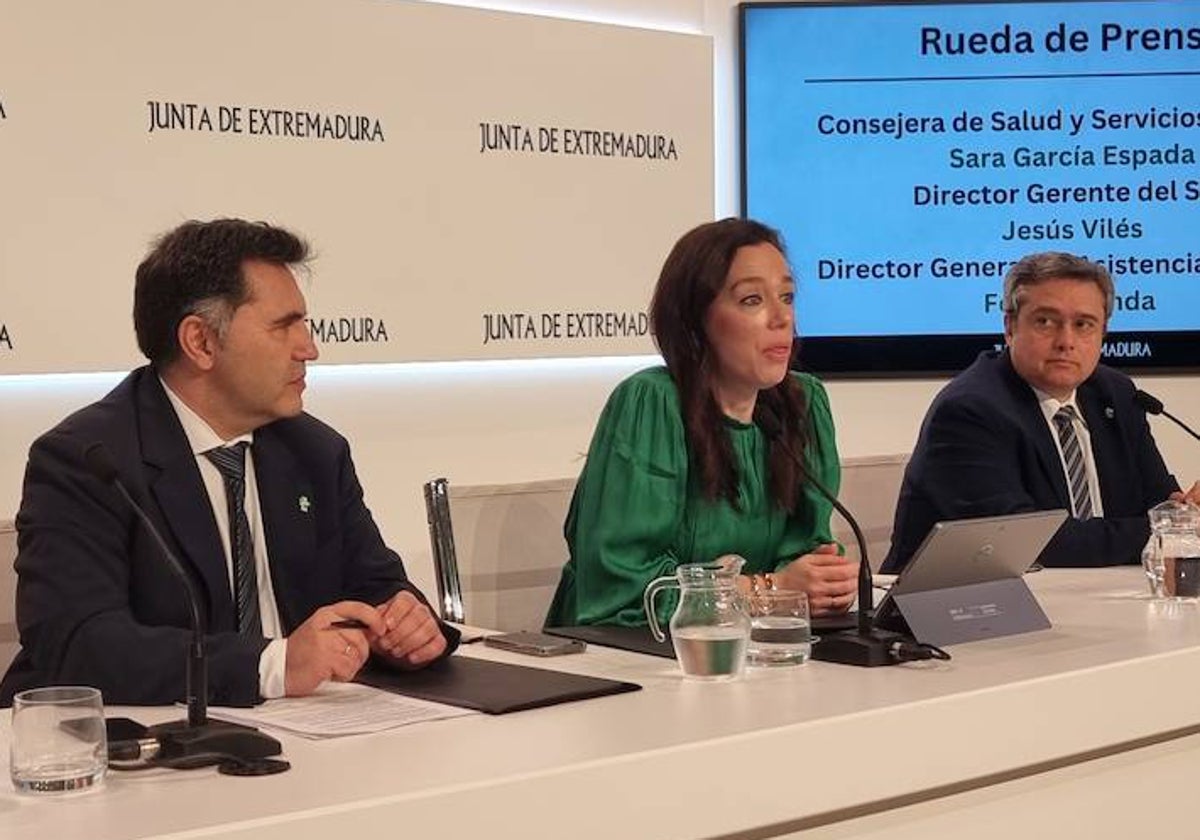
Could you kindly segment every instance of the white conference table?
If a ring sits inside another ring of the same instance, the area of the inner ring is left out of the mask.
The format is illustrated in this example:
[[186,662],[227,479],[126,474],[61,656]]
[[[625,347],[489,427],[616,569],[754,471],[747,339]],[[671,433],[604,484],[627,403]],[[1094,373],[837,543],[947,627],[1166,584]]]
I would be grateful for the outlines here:
[[[112,773],[102,789],[61,799],[16,795],[6,778],[0,785],[0,839],[121,840],[128,838],[241,838],[259,840],[386,836],[438,837],[703,838],[717,837],[898,838],[1045,836],[1103,838],[1162,828],[1192,832],[1192,793],[1200,761],[1200,605],[1150,602],[1141,569],[1047,570],[1027,578],[1054,625],[1051,630],[953,647],[953,661],[867,670],[815,662],[793,669],[756,669],[735,683],[700,683],[683,680],[671,661],[592,646],[583,654],[543,662],[471,645],[463,653],[636,681],[643,691],[501,716],[476,715],[403,727],[382,734],[321,741],[282,736],[291,772],[264,778],[227,778],[213,771]],[[124,709],[146,723],[179,716],[173,709]],[[5,714],[0,743],[7,753],[8,720]]]

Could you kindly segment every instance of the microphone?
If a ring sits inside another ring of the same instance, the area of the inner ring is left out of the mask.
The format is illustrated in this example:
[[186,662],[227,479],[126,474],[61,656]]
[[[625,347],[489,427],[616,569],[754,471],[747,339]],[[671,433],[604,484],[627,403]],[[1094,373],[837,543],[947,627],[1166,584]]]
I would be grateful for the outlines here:
[[146,528],[173,572],[183,584],[189,609],[192,637],[188,650],[186,692],[188,726],[199,727],[206,723],[207,700],[207,668],[204,635],[205,629],[199,606],[199,597],[194,583],[143,508],[134,499],[120,479],[116,468],[104,444],[96,441],[84,450],[84,461],[94,476],[104,483],[114,485]]
[[1165,416],[1187,432],[1194,438],[1200,440],[1200,436],[1182,421],[1165,410],[1162,401],[1146,392],[1140,389],[1135,391],[1134,401],[1144,412],[1148,414]]
[[194,582],[144,509],[133,497],[120,476],[104,443],[96,442],[86,447],[82,458],[90,472],[103,483],[114,485],[149,533],[170,568],[183,585],[189,610],[191,637],[188,647],[186,686],[187,719],[148,727],[144,737],[110,743],[109,758],[119,761],[142,760],[142,764],[125,766],[172,766],[185,768],[210,764],[221,759],[261,759],[282,753],[282,747],[279,741],[252,728],[207,719],[207,667],[205,643],[205,627],[200,607],[200,597]]
[[818,643],[813,646],[811,657],[816,660],[870,667],[895,664],[915,658],[907,653],[914,643],[906,636],[873,627],[871,615],[873,608],[873,585],[866,540],[856,519],[836,497],[804,468],[804,463],[783,435],[782,423],[773,410],[764,407],[756,418],[760,428],[768,439],[779,444],[785,453],[798,467],[805,480],[829,501],[851,528],[860,551],[860,563],[858,581],[858,613],[856,629],[823,635]]

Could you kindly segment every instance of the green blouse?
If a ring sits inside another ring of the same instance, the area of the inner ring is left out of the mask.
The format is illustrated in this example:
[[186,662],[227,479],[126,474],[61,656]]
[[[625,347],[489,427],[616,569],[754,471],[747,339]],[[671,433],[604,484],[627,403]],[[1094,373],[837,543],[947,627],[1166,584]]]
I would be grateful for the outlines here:
[[[725,419],[739,474],[739,511],[725,500],[707,501],[689,474],[689,458],[676,386],[664,366],[638,372],[618,385],[599,419],[566,521],[565,534],[570,553],[546,622],[548,626],[588,624],[646,625],[641,599],[646,585],[657,576],[673,575],[679,563],[706,562],[731,552],[745,558],[744,574],[775,571],[819,544],[833,542],[829,523],[832,505],[811,486],[804,487],[796,512],[790,517],[773,503],[768,486],[766,437],[757,426]],[[807,374],[793,374],[806,392],[810,418],[808,469],[835,495],[841,481],[829,399],[821,382]],[[675,599],[664,594],[657,599],[658,618],[666,620],[673,611]]]

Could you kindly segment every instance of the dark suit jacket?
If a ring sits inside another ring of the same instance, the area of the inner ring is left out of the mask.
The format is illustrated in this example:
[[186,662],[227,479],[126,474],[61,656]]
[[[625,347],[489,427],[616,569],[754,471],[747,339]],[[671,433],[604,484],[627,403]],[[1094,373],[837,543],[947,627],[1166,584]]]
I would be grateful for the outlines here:
[[[104,443],[130,493],[145,509],[190,574],[202,598],[201,611],[207,627],[210,703],[245,706],[259,701],[258,660],[267,640],[238,635],[225,555],[207,493],[178,418],[152,368],[137,369],[102,400],[70,416],[31,446],[18,517],[17,618],[22,648],[0,686],[0,703],[9,703],[16,690],[47,684],[84,684],[100,687],[106,703],[165,704],[184,698],[189,612],[183,588],[119,491],[90,474],[82,462],[83,449],[96,442]],[[400,558],[384,544],[363,499],[346,440],[325,424],[305,414],[256,429],[252,450],[274,591],[285,633],[289,634],[319,607],[344,598],[379,604],[403,588],[424,599],[408,581]],[[459,636],[444,627],[452,650]]]
[[[1014,371],[1007,352],[986,352],[945,387],[929,408],[901,487],[890,550],[882,571],[899,572],[937,521],[1060,508],[1071,510],[1069,491],[1057,449],[1032,388]],[[1101,365],[1077,390],[1076,400],[1089,431],[1105,517],[1067,521],[1038,558],[1045,566],[1099,566],[1138,562],[1149,533],[1147,511],[1180,488],[1168,471],[1150,433],[1145,413],[1133,403],[1134,385],[1127,376]]]

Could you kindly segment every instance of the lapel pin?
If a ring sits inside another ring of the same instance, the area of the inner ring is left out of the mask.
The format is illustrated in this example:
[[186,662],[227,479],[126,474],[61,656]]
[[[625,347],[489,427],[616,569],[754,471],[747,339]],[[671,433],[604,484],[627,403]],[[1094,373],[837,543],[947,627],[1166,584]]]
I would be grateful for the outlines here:
[[301,512],[308,513],[312,504],[306,495],[301,495],[298,499],[298,506]]
[[1104,414],[1107,419],[1112,420],[1115,416],[1115,412],[1114,408],[1110,406],[1106,406],[1104,409]]

